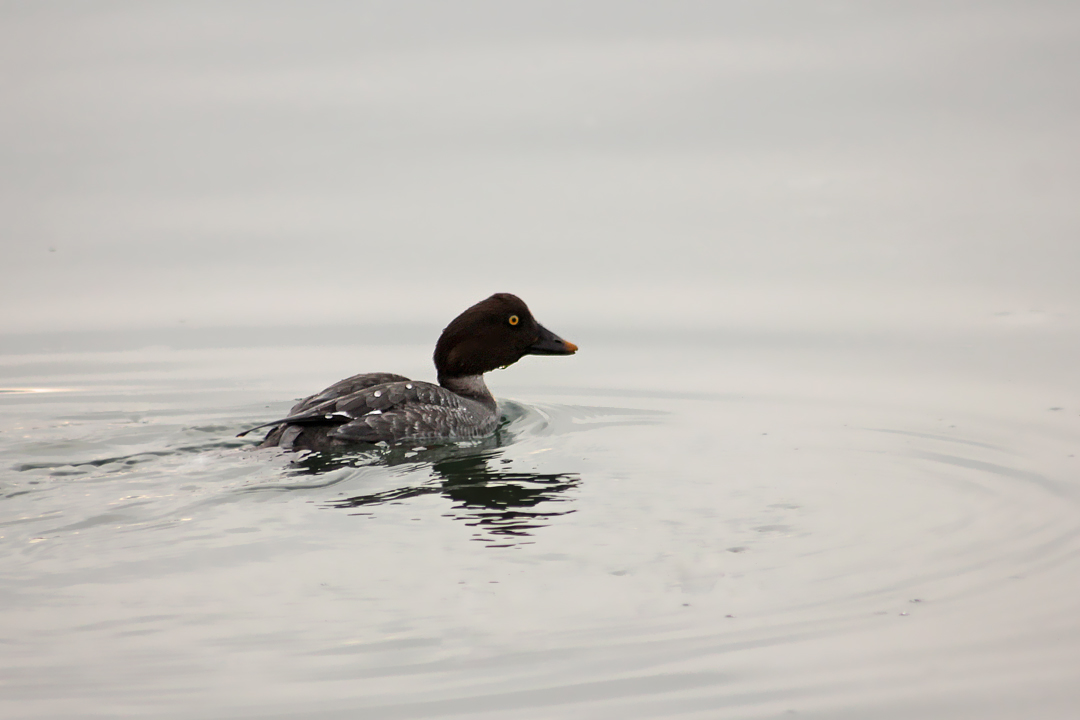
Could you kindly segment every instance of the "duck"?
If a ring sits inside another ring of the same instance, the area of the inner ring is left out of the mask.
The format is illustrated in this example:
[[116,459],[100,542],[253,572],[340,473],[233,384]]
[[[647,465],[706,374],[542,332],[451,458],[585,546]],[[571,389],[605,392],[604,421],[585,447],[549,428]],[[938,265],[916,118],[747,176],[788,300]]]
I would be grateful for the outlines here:
[[500,418],[498,403],[484,382],[485,373],[514,364],[526,355],[573,355],[579,348],[537,323],[525,302],[511,293],[496,293],[465,310],[446,326],[437,341],[433,357],[438,384],[415,380],[393,373],[363,373],[346,378],[294,405],[287,416],[240,432],[238,438],[263,428],[271,428],[258,447],[275,447],[293,451],[306,450],[319,452],[343,450],[360,445],[411,443],[422,445],[478,439],[494,434]]

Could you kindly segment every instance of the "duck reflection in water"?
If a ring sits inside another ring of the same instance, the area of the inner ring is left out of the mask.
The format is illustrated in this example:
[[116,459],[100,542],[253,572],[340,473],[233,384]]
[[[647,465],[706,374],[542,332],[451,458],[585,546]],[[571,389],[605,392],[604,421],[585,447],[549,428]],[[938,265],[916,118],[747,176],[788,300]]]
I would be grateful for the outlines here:
[[[554,503],[565,503],[574,499],[565,493],[580,483],[580,477],[573,473],[540,473],[511,471],[510,466],[514,461],[505,457],[502,447],[508,439],[497,434],[487,439],[464,446],[456,445],[414,449],[392,447],[344,455],[316,452],[293,462],[293,472],[299,474],[319,474],[345,467],[383,466],[404,468],[414,472],[430,468],[430,474],[424,482],[375,493],[361,494],[328,502],[329,507],[344,509],[371,508],[427,495],[442,495],[453,503],[451,512],[443,514],[478,528],[476,540],[488,543],[494,547],[519,544],[536,530],[547,525],[552,518],[572,513],[573,508],[555,509]],[[354,514],[371,515],[369,511]]]

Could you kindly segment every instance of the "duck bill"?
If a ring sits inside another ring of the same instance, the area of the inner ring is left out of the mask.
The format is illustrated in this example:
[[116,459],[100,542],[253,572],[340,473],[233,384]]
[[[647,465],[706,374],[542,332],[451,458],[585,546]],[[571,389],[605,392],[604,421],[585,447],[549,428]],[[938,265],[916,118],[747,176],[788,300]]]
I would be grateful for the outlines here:
[[562,339],[542,326],[538,326],[539,334],[537,341],[527,348],[525,354],[542,355],[567,355],[574,354],[578,349],[576,345]]

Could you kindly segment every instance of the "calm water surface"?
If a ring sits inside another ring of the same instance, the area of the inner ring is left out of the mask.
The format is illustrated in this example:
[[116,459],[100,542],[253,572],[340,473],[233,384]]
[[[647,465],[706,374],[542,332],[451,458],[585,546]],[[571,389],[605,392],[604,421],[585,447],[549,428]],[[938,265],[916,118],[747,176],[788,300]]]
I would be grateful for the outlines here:
[[529,358],[489,381],[503,403],[504,423],[489,441],[444,447],[383,449],[329,459],[255,450],[235,432],[283,412],[294,398],[358,369],[397,370],[426,379],[429,347],[419,342],[228,347],[226,342],[137,347],[146,338],[94,338],[41,337],[2,356],[2,638],[3,714],[7,717],[555,717],[1016,717],[1033,709],[1040,718],[1070,718],[1079,702],[1080,624],[1075,598],[1080,587],[1080,402],[1068,356],[1078,349],[1076,333],[1064,329],[988,327],[963,337],[787,335],[565,332],[584,348],[573,358]]

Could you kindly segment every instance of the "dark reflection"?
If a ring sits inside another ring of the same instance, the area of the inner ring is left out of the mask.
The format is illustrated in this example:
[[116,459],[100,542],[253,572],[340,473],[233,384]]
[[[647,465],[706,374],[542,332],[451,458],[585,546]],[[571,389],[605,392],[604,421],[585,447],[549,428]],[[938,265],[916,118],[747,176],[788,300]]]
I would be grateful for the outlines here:
[[451,511],[444,514],[478,529],[474,539],[496,547],[520,544],[537,529],[546,526],[551,518],[572,513],[573,509],[562,509],[557,504],[573,500],[564,493],[581,481],[574,473],[550,473],[516,472],[511,469],[512,460],[505,457],[501,446],[510,439],[502,433],[492,437],[464,447],[455,445],[429,448],[377,448],[346,454],[313,453],[294,461],[292,471],[297,474],[318,474],[345,467],[381,466],[414,472],[429,469],[430,473],[424,482],[375,493],[362,494],[329,502],[327,506],[343,509],[373,508],[390,503],[399,503],[415,497],[437,494],[445,497],[453,503]]
[[434,462],[431,466],[433,482],[376,493],[359,495],[332,502],[334,508],[359,508],[431,494],[441,494],[454,503],[451,516],[479,529],[478,539],[485,541],[498,540],[507,545],[515,544],[522,538],[530,536],[535,529],[545,526],[547,519],[570,513],[572,509],[553,509],[550,504],[564,502],[570,499],[561,494],[581,482],[577,475],[565,473],[525,473],[494,469],[488,464],[498,460],[502,453],[488,451]]

